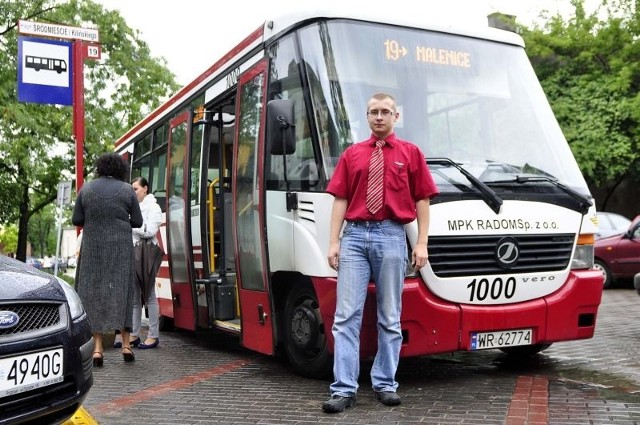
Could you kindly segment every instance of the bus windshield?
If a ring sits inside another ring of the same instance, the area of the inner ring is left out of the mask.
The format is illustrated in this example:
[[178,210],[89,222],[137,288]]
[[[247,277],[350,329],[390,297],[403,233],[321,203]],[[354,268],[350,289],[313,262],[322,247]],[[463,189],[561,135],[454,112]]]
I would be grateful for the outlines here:
[[[306,67],[325,170],[329,179],[339,155],[351,144],[368,138],[370,134],[366,116],[367,100],[376,92],[387,92],[396,98],[400,114],[395,130],[398,137],[416,143],[428,158],[446,158],[460,165],[483,183],[515,181],[522,177],[540,176],[560,183],[582,194],[589,194],[587,186],[522,47],[459,35],[361,22],[336,20],[316,23],[299,31],[303,62]],[[434,174],[441,192],[469,191],[470,183],[455,167],[438,167]]]

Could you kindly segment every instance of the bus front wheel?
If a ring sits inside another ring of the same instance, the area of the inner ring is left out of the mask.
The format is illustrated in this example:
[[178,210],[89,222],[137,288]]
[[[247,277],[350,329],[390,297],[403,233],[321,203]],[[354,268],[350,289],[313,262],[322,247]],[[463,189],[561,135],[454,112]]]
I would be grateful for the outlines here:
[[284,333],[284,347],[289,361],[296,373],[306,377],[323,379],[330,376],[332,368],[332,358],[328,349],[324,326],[316,296],[314,290],[309,285],[300,285],[292,288],[287,297],[285,308]]

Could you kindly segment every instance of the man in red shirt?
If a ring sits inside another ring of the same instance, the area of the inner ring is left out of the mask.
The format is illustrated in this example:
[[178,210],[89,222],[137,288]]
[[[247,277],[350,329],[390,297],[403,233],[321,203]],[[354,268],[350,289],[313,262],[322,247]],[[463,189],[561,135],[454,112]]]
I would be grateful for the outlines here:
[[[369,139],[351,146],[342,154],[326,190],[335,197],[332,212],[328,260],[330,267],[338,271],[336,312],[332,331],[334,338],[334,381],[330,387],[331,398],[322,404],[323,411],[330,413],[339,412],[356,404],[359,370],[359,339],[363,310],[368,284],[371,278],[375,281],[378,317],[378,349],[371,372],[372,387],[377,397],[383,404],[391,406],[401,404],[401,399],[396,393],[398,384],[395,380],[402,340],[400,321],[402,292],[408,258],[404,225],[417,219],[418,233],[411,255],[412,266],[417,270],[426,265],[430,199],[439,193],[428,169],[424,155],[416,145],[397,138],[393,130],[399,115],[394,97],[381,93],[373,96],[368,102],[367,115],[372,134]],[[346,224],[340,240],[340,232],[346,220]]]

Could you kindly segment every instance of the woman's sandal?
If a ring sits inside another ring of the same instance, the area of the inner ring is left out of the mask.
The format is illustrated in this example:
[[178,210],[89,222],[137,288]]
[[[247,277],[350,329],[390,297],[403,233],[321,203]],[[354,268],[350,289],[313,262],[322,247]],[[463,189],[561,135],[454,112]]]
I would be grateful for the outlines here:
[[128,347],[124,347],[122,350],[122,355],[125,362],[132,362],[135,360],[135,356],[132,350]]
[[97,351],[93,353],[93,366],[96,367],[102,367],[103,365],[103,355],[101,352],[97,352]]

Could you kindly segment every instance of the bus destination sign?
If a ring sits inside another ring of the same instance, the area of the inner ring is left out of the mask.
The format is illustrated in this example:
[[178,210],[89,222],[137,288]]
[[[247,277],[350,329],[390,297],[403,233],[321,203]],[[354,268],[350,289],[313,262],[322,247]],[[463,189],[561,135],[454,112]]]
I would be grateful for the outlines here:
[[[448,49],[428,46],[417,46],[415,50],[415,55],[414,60],[417,62],[463,68],[471,68],[471,62],[470,53]],[[410,51],[396,40],[387,40],[384,42],[385,48],[385,55],[387,60],[396,61],[408,55]]]

